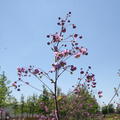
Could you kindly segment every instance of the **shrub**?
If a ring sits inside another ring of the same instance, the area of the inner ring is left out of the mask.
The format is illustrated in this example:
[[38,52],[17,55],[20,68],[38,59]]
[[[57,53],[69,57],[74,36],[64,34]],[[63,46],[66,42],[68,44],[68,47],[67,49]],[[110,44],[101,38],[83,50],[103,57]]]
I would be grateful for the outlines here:
[[104,106],[102,108],[102,113],[105,114],[114,113],[115,111],[113,104],[108,105]]

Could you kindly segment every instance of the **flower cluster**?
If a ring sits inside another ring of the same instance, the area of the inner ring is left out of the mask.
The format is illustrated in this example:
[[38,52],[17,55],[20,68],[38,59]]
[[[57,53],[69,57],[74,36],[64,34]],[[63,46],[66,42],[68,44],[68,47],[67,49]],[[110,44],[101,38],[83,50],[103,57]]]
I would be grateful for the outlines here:
[[[66,57],[73,56],[76,58],[78,58],[82,55],[86,55],[88,54],[88,50],[85,48],[81,46],[80,48],[79,45],[79,40],[77,39],[81,39],[84,38],[80,35],[76,33],[74,33],[70,35],[66,36],[68,35],[65,35],[65,34],[69,25],[70,26],[72,25],[72,28],[75,29],[76,27],[76,25],[74,24],[71,24],[69,18],[71,16],[71,12],[69,13],[68,13],[65,19],[61,19],[59,16],[59,20],[58,24],[60,27],[60,32],[56,32],[55,34],[47,35],[47,38],[51,38],[51,40],[46,44],[51,45],[52,45],[51,48],[54,52],[55,56],[57,60],[60,60]],[[64,49],[67,47],[69,49]],[[65,36],[67,37],[64,37]]]
[[66,62],[61,61],[58,63],[52,64],[53,68],[52,70],[54,70],[52,71],[58,70],[62,67],[63,67],[63,69],[66,64]]
[[53,42],[59,42],[63,39],[59,34],[55,34],[51,36],[53,37],[52,43]]
[[55,54],[55,58],[56,56],[57,60],[61,60],[59,59],[69,56],[67,55],[71,55],[71,51],[67,50],[64,50],[60,52],[54,52]]
[[[88,67],[87,71],[84,71],[83,68],[81,68],[80,73],[80,77],[78,78],[79,82],[78,86],[76,87],[75,87],[74,91],[76,92],[74,93],[79,93],[81,89],[81,87],[88,90],[92,92],[93,90],[91,89],[96,88],[97,83],[96,82],[95,75],[94,74],[90,72],[91,68],[91,66],[88,66]],[[98,95],[99,98],[103,97],[102,93],[104,93],[102,91],[98,91],[97,95]]]
[[[31,77],[31,75],[33,75],[39,78],[41,78],[44,74],[44,72],[43,72],[39,69],[34,68],[34,66],[30,66],[27,68],[22,67],[20,68],[21,67],[17,68],[18,78],[18,80],[12,83],[12,86],[16,88],[14,89],[17,89],[17,91],[20,91],[20,86],[22,85],[17,85],[18,81],[20,81],[27,85],[31,86],[32,88],[36,89],[36,88],[29,84],[31,83],[28,82],[23,80],[22,77]],[[37,89],[37,90],[38,90],[39,89]]]
[[21,77],[24,77],[29,76],[30,78],[31,74],[36,75],[42,76],[41,75],[44,73],[40,71],[42,70],[34,68],[34,66],[29,66],[29,68],[22,68],[24,67],[20,68],[17,68],[19,78],[17,79],[21,80]]
[[[52,64],[52,67],[50,71],[49,72],[51,73],[57,71],[55,70],[59,71],[60,75],[59,73],[58,78],[64,71],[68,71],[72,74],[76,69],[77,71],[77,67],[73,65],[69,65],[67,64],[67,60],[72,57],[76,58],[80,58],[83,55],[88,55],[88,51],[87,48],[83,47],[84,46],[79,46],[80,39],[84,38],[83,37],[83,36],[73,32],[72,34],[68,35],[66,34],[68,33],[66,33],[69,26],[72,26],[73,29],[76,29],[76,25],[72,23],[71,22],[69,19],[71,15],[71,12],[69,12],[66,16],[66,17],[67,18],[63,19],[59,17],[58,20],[58,26],[60,26],[60,31],[55,33],[56,34],[51,34],[47,35],[47,38],[50,38],[50,40],[47,44],[51,46],[52,51],[54,52],[55,61],[56,62]],[[93,84],[95,84],[94,82]]]
[[74,55],[75,58],[78,58],[82,55],[87,55],[88,53],[86,48],[80,47],[75,47],[74,50],[66,50],[54,52],[55,54],[55,58],[56,56],[57,60],[59,60],[66,57],[73,55]]
[[91,88],[89,87],[95,88],[96,87],[96,83],[95,76],[94,74],[89,72],[91,68],[90,66],[89,66],[86,72],[82,69],[84,68],[81,68],[80,73],[80,77],[78,79],[80,83],[80,86],[81,84],[84,88],[84,86],[88,88],[89,89]]

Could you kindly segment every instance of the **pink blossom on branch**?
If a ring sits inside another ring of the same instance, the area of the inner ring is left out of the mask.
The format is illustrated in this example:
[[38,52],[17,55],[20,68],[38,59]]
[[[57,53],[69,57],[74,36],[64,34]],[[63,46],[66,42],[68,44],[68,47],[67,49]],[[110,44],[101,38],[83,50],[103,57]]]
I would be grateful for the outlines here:
[[[72,34],[68,35],[67,34],[68,29],[69,25],[71,27],[72,25],[73,30],[76,29],[77,26],[70,21],[69,19],[71,15],[71,12],[70,12],[66,15],[65,19],[63,19],[59,17],[57,25],[61,27],[60,28],[59,32],[55,32],[57,33],[47,35],[47,38],[51,39],[47,42],[53,52],[54,56],[54,61],[51,65],[51,70],[50,70],[47,72],[43,71],[42,69],[36,68],[33,66],[27,67],[29,68],[19,68],[17,69],[18,75],[18,80],[23,82],[27,85],[32,86],[30,87],[37,89],[33,86],[29,84],[31,83],[27,82],[24,82],[23,77],[31,77],[31,75],[35,76],[45,87],[49,89],[53,96],[55,103],[55,115],[52,119],[46,116],[42,115],[40,116],[40,120],[60,120],[59,113],[60,115],[59,110],[57,96],[57,86],[58,78],[66,71],[72,74],[72,73],[78,69],[75,65],[68,64],[67,60],[68,61],[71,57],[78,58],[82,57],[80,56],[88,55],[88,49],[84,47],[79,45],[80,41],[83,37],[83,36],[78,34],[78,33],[73,32]],[[95,76],[94,74],[88,72],[92,68],[89,66],[87,71],[85,73],[82,68],[79,74],[83,77],[78,78],[79,82],[77,87],[75,88],[74,93],[77,95],[81,92],[80,89],[81,88],[91,89],[96,87]],[[53,90],[41,79],[43,76],[50,80],[53,86],[54,90]],[[49,111],[46,105],[40,104],[43,105],[43,109],[47,112]],[[85,115],[89,116],[89,114],[88,112],[84,112]],[[51,73],[55,73],[55,77],[51,76]],[[12,86],[16,86],[15,82]],[[102,96],[100,92],[98,95],[101,96]]]

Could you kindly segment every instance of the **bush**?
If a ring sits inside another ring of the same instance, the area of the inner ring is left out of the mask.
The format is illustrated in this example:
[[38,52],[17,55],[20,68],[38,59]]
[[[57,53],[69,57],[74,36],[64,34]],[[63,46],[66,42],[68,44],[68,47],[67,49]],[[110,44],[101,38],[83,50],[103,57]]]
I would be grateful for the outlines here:
[[102,113],[105,114],[114,113],[115,111],[113,104],[108,105],[104,106],[102,108]]
[[90,94],[87,90],[83,88],[79,88],[80,93],[79,91],[76,95],[76,93],[69,94],[71,95],[64,96],[63,101],[62,99],[60,105],[61,113],[60,112],[62,119],[73,120],[91,120],[89,119],[96,120],[94,119],[98,120],[98,117],[96,116],[99,112],[99,106],[96,100],[92,94]]
[[120,112],[120,104],[117,104],[116,111],[119,115]]

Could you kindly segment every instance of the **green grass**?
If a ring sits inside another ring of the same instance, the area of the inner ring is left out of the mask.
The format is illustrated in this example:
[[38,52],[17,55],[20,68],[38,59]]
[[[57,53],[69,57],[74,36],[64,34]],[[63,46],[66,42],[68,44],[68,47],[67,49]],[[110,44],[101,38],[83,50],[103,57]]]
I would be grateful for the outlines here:
[[109,114],[111,115],[105,115],[107,116],[103,119],[106,120],[120,120],[120,114]]

